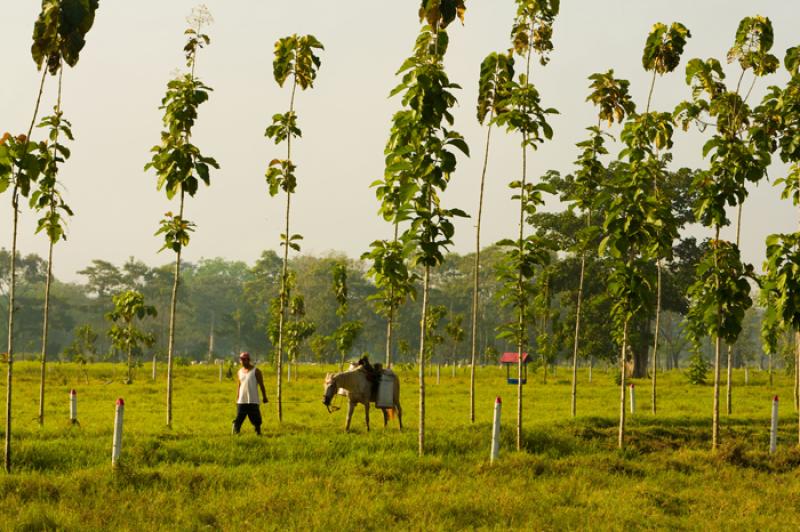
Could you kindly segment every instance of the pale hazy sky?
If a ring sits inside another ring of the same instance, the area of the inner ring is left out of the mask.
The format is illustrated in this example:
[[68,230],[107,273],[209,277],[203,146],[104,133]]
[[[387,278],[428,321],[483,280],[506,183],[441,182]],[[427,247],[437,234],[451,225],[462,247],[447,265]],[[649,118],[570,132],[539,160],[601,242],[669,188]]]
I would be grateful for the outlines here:
[[[299,183],[293,204],[292,231],[305,235],[303,252],[320,254],[336,249],[357,257],[373,239],[388,237],[390,230],[375,214],[378,205],[369,184],[383,174],[383,149],[392,115],[400,101],[386,97],[396,82],[394,72],[411,50],[418,30],[417,0],[206,0],[216,22],[208,30],[213,42],[199,57],[198,75],[215,90],[201,109],[194,140],[205,154],[216,157],[222,167],[187,205],[186,216],[199,226],[184,256],[189,261],[218,256],[252,262],[265,249],[278,249],[284,197],[269,198],[263,175],[269,160],[284,154],[262,136],[271,116],[288,108],[288,92],[277,87],[272,77],[272,52],[275,39],[291,33],[314,33],[326,45],[315,89],[298,94],[297,110],[304,135],[294,153]],[[69,240],[57,246],[55,272],[61,279],[79,280],[75,272],[97,257],[120,264],[132,255],[151,264],[171,262],[172,253],[156,254],[161,242],[153,234],[163,213],[176,207],[155,189],[156,177],[142,169],[161,130],[160,100],[171,71],[183,65],[184,19],[196,2],[187,0],[138,0],[134,2],[103,0],[77,68],[65,71],[63,108],[74,127],[73,157],[61,171],[67,200],[77,213],[69,225]],[[610,69],[631,81],[632,94],[643,108],[649,78],[640,64],[642,46],[653,22],[682,21],[693,33],[679,70],[657,82],[653,107],[667,111],[689,95],[682,72],[690,57],[725,57],[741,17],[757,14],[769,16],[775,25],[776,53],[781,60],[786,48],[799,44],[800,3],[796,0],[584,0],[564,1],[555,28],[555,48],[550,65],[533,73],[545,105],[558,108],[562,115],[552,119],[555,137],[528,160],[533,176],[550,169],[571,172],[577,142],[585,137],[585,127],[594,123],[594,109],[584,102],[589,74]],[[461,85],[455,129],[465,135],[474,155],[461,159],[444,203],[475,212],[484,133],[474,117],[479,63],[490,51],[506,50],[515,4],[510,0],[469,0],[465,27],[454,23],[446,65],[451,79]],[[24,132],[30,120],[38,76],[30,56],[30,36],[40,2],[5,1],[0,22],[0,131]],[[487,244],[513,234],[515,216],[506,184],[519,175],[520,159],[517,139],[497,133],[491,157],[483,241]],[[796,227],[794,210],[769,183],[751,191],[744,213],[743,247],[746,259],[761,267],[765,235]],[[698,166],[703,138],[696,134],[677,134],[674,166]],[[19,244],[21,251],[46,254],[45,237],[33,235],[36,215],[24,209]],[[458,222],[454,251],[469,252],[473,245],[473,221]],[[11,219],[9,208],[0,209],[0,246],[10,247]],[[760,99],[767,85],[786,82],[785,72],[757,84],[752,99]],[[55,80],[50,81],[43,111],[52,109]],[[770,174],[779,178],[785,167],[775,163]],[[8,192],[0,197],[3,206],[10,201]]]

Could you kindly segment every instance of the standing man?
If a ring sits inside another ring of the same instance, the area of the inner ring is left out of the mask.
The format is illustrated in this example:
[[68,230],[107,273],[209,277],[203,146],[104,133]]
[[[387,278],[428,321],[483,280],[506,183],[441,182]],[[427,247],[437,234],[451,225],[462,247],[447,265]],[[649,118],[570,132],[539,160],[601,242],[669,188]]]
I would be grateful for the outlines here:
[[246,416],[253,425],[257,434],[261,436],[261,428],[262,420],[260,411],[258,389],[260,388],[262,398],[264,403],[268,402],[261,371],[251,364],[250,353],[242,352],[239,357],[242,367],[238,370],[237,403],[237,414],[233,424],[233,434],[239,434],[242,424]]

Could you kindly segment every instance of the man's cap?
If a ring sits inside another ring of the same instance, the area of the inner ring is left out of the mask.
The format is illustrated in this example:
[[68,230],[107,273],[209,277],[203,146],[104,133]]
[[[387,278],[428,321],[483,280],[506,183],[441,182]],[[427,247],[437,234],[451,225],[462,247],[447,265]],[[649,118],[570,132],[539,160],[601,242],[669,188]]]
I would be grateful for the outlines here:
[[250,355],[249,352],[241,352],[239,356],[240,359],[244,359],[245,358],[250,359]]

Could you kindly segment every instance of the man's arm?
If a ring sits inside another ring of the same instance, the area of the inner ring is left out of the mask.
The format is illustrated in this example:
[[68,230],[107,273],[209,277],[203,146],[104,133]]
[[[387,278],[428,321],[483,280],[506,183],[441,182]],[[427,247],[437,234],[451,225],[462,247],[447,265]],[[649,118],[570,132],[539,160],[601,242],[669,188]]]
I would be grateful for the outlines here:
[[261,369],[256,368],[256,376],[257,382],[261,390],[262,395],[262,399],[264,403],[267,403],[268,401],[263,380],[263,376],[261,371],[259,370]]
[[237,378],[237,388],[235,400],[236,401],[238,402],[239,398],[239,394],[241,383]]

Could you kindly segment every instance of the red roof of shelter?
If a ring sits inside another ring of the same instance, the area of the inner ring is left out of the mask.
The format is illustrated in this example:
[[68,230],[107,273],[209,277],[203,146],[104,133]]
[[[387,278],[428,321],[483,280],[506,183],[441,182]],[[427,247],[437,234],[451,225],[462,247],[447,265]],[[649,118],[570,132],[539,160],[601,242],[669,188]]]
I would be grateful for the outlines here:
[[[517,364],[519,361],[518,353],[514,352],[507,352],[502,355],[500,359],[500,363],[505,364]],[[524,363],[528,363],[532,360],[528,353],[523,353],[522,362]]]

